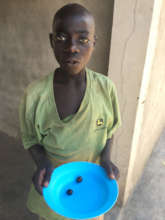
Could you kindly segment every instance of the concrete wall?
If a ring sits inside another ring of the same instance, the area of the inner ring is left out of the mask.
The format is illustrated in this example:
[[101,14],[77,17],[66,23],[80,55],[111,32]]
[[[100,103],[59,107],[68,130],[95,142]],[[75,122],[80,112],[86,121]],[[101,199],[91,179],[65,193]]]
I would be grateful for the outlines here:
[[[141,175],[145,164],[162,129],[165,124],[165,113],[164,115],[165,106],[163,99],[165,92],[163,85],[165,82],[165,77],[164,73],[165,67],[163,61],[164,43],[165,45],[163,28],[164,22],[164,9],[162,5],[162,0],[128,0],[126,5],[123,0],[116,0],[115,3],[111,47],[109,70],[110,77],[115,81],[119,92],[119,97],[122,115],[123,126],[117,133],[113,149],[113,159],[118,165],[121,171],[120,186],[119,204],[124,204],[127,200],[129,196]],[[160,14],[160,9],[162,8],[161,17]]]
[[[133,159],[131,158],[129,166],[129,173],[127,182],[125,199],[126,199],[135,185],[141,175],[146,162],[150,155],[156,142],[162,131],[165,126],[165,101],[164,103],[165,97],[165,65],[164,59],[165,49],[165,32],[164,28],[165,20],[165,2],[161,1],[157,1],[155,4],[155,8],[154,13],[152,19],[152,23],[150,37],[150,41],[148,47],[149,54],[147,54],[149,58],[152,56],[152,52],[150,50],[155,40],[155,48],[153,52],[153,57],[151,65],[148,72],[149,79],[146,93],[145,97],[139,107],[138,111],[141,111],[140,108],[143,108],[143,115],[141,119],[142,123],[140,128],[139,137],[136,143],[136,149],[133,153]],[[145,67],[149,64],[146,62]],[[138,119],[137,124],[140,123]],[[151,38],[153,34],[154,38]],[[146,80],[143,78],[144,82]],[[145,74],[145,71],[142,73]],[[134,132],[136,133],[136,129]]]
[[11,136],[17,136],[18,130],[18,104],[24,88],[32,81],[42,75],[45,75],[54,70],[57,65],[50,47],[48,35],[51,31],[51,28],[53,16],[57,9],[70,2],[76,2],[85,6],[94,14],[96,21],[96,31],[98,36],[98,40],[93,58],[88,66],[95,70],[106,74],[108,69],[109,55],[111,30],[113,9],[113,1],[103,0],[100,5],[100,0],[87,0],[71,1],[65,0],[61,1],[55,0],[44,1],[40,0],[20,0],[7,0],[1,2],[0,11],[0,46],[1,50],[0,55],[0,101],[1,105],[0,110],[0,130]]
[[153,1],[149,0],[128,0],[126,5],[125,1],[119,0],[115,0],[114,11],[113,26],[112,33],[111,50],[109,68],[109,74],[110,76],[116,84],[118,91],[119,95],[119,99],[122,116],[122,128],[117,132],[116,137],[114,142],[112,158],[118,165],[120,169],[121,175],[120,182],[120,188],[119,203],[123,202],[124,195],[128,171],[131,149],[132,137],[134,132],[134,128],[139,94],[142,79],[142,75],[144,66],[147,48],[148,39],[150,30],[151,19],[153,10]]

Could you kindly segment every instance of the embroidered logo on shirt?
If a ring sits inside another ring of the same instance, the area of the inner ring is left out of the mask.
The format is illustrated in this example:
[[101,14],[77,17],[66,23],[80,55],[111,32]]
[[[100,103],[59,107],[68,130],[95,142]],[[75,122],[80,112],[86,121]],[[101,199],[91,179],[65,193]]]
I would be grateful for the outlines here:
[[102,117],[101,119],[96,120],[96,125],[99,126],[100,126],[104,124]]

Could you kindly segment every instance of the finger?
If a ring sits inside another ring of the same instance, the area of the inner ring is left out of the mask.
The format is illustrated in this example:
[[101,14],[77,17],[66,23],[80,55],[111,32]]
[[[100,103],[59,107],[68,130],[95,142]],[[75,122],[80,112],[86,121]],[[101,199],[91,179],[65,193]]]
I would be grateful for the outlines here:
[[110,179],[115,179],[115,176],[111,165],[109,163],[109,170],[108,175]]
[[107,174],[110,179],[115,179],[115,176],[112,169],[111,163],[109,161],[105,161],[107,162],[104,162],[101,164],[103,168],[104,166],[104,170],[105,169]]
[[110,179],[115,179],[115,175],[112,173],[111,173],[108,175]]
[[44,190],[42,189],[44,178],[46,171],[45,167],[44,169],[39,172],[38,183],[37,181],[36,187],[38,192],[42,195],[44,193],[42,191]]
[[50,181],[51,175],[53,171],[52,169],[48,169],[46,173],[45,174],[43,184],[44,187],[48,187]]
[[49,183],[48,181],[45,181],[43,184],[44,187],[48,187]]
[[106,165],[106,170],[109,178],[111,179],[115,179],[115,176],[113,172],[112,167],[110,162],[107,162]]
[[39,176],[38,183],[41,187],[43,185],[44,179],[46,173],[46,169],[45,168],[41,170]]
[[112,170],[114,174],[116,179],[118,180],[120,176],[120,174],[119,170],[111,161],[112,165]]
[[36,172],[35,173],[33,176],[32,181],[35,188],[37,192],[41,195],[42,195],[42,188],[38,183],[39,178],[39,174],[40,173]]
[[118,180],[120,176],[120,173],[118,168],[116,168],[114,169],[113,167],[113,171],[116,179]]

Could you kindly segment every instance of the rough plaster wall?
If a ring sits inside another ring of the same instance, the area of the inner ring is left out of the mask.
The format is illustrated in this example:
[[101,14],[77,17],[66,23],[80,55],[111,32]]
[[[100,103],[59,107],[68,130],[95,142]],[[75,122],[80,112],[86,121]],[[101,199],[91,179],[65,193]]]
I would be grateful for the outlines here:
[[89,67],[97,71],[105,74],[107,73],[109,57],[110,41],[113,7],[113,1],[105,0],[102,1],[98,0],[86,0],[72,1],[62,0],[64,1],[54,0],[45,1],[37,0],[34,1],[30,0],[7,0],[1,2],[0,11],[0,49],[1,47],[0,56],[0,107],[0,130],[12,136],[17,136],[19,124],[18,121],[18,107],[20,98],[25,87],[32,81],[42,75],[45,75],[54,70],[57,65],[50,47],[48,35],[51,31],[52,19],[56,10],[67,3],[75,2],[83,5],[89,9],[94,14],[96,21],[96,32],[98,36],[98,40],[94,54],[88,66]]
[[131,145],[134,128],[138,99],[141,83],[144,65],[149,34],[152,15],[153,5],[154,0],[127,0],[127,4],[122,0],[116,0],[114,7],[114,13],[112,34],[111,49],[109,69],[109,73],[116,85],[118,90],[119,100],[122,118],[122,126],[115,135],[115,139],[113,147],[112,156],[112,160],[116,162],[116,163],[120,169],[121,176],[119,182],[120,190],[119,199],[119,203],[123,203],[124,196],[130,157],[131,149]]
[[[165,46],[165,31],[164,27],[165,21],[165,3],[163,0],[163,3],[160,17],[160,21],[158,29],[158,36],[155,54],[151,72],[151,76],[147,96],[147,98],[144,103],[144,112],[143,121],[140,138],[137,147],[137,152],[133,170],[135,171],[132,175],[132,180],[131,180],[133,187],[141,175],[144,167],[154,147],[156,142],[165,126],[165,101],[164,103],[165,97],[165,64],[164,60]],[[164,159],[162,157],[162,162]]]

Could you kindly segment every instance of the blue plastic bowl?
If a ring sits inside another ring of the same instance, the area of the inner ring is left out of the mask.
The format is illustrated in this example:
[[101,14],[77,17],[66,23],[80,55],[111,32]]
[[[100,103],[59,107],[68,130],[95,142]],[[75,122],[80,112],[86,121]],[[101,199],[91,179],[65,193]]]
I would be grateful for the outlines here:
[[[118,185],[116,180],[111,180],[107,175],[104,169],[100,166],[96,164],[88,162],[73,162],[62,165],[58,167],[53,171],[50,182],[48,186],[43,188],[43,195],[46,202],[51,209],[57,213],[65,217],[75,219],[87,219],[96,217],[101,215],[108,211],[112,208],[116,201],[118,196]],[[81,177],[79,183],[77,180],[78,177]]]

